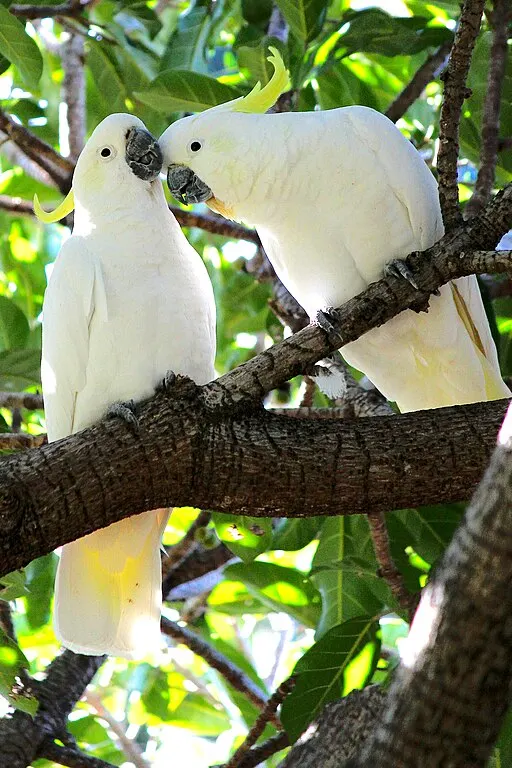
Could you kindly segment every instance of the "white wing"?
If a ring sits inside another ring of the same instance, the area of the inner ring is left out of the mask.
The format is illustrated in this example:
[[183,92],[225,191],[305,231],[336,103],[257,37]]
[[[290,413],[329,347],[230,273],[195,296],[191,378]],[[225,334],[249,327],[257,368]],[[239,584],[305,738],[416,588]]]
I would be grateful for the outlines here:
[[41,372],[47,429],[49,441],[54,441],[72,433],[76,395],[85,387],[89,347],[89,324],[94,308],[95,263],[88,251],[83,238],[71,236],[63,245],[53,268],[43,305],[43,335]]

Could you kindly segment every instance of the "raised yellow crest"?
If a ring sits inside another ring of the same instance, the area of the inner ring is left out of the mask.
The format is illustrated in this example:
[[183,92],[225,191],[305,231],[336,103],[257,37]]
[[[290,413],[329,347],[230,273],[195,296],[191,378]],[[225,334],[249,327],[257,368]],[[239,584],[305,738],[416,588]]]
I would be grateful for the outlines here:
[[74,197],[72,189],[63,201],[54,211],[50,212],[44,211],[40,204],[37,193],[34,196],[33,204],[34,206],[34,211],[37,218],[46,223],[54,223],[62,219],[74,210]]
[[290,88],[290,80],[288,71],[278,50],[274,46],[269,46],[270,55],[266,58],[274,66],[274,72],[269,82],[262,88],[261,83],[258,81],[248,95],[230,101],[212,108],[207,111],[229,111],[249,113],[264,113],[274,105],[281,94]]

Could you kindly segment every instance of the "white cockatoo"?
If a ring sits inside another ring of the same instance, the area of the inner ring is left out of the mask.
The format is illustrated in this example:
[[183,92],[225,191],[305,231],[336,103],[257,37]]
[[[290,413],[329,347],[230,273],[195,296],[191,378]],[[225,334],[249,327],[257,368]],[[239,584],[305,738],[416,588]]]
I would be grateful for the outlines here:
[[[206,202],[214,210],[230,218],[253,223],[279,278],[313,319],[319,312],[341,305],[381,277],[387,264],[432,245],[444,234],[435,179],[417,152],[389,119],[374,110],[358,106],[323,111],[264,114],[289,85],[288,74],[276,49],[271,49],[274,76],[262,90],[258,84],[249,95],[174,122],[159,139],[170,191],[184,202]],[[511,393],[501,379],[497,356],[475,276],[446,285],[431,299],[428,313],[404,312],[340,350],[347,361],[362,372],[403,412],[508,397]]]
[[[103,417],[112,403],[149,397],[168,370],[188,376],[200,385],[214,378],[215,332],[215,308],[212,287],[205,267],[196,251],[190,246],[167,206],[159,176],[162,160],[158,145],[139,119],[127,114],[112,114],[97,126],[78,159],[70,195],[53,214],[45,214],[35,200],[36,209],[44,221],[57,221],[75,208],[73,234],[64,242],[54,266],[44,300],[43,323],[42,378],[48,438],[53,441],[87,427]],[[56,633],[65,646],[78,653],[97,655],[105,653],[135,659],[156,648],[160,637],[161,582],[160,543],[169,510],[157,510],[130,517],[64,546],[57,571],[55,619]]]

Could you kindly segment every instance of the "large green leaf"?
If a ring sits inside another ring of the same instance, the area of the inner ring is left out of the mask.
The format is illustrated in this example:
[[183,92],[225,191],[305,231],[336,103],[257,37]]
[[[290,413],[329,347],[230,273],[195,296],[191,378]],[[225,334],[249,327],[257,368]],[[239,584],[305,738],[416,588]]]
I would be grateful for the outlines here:
[[312,541],[321,529],[324,518],[318,517],[313,517],[309,518],[297,518],[281,520],[274,531],[272,542],[269,549],[291,551],[300,550]]
[[87,60],[90,70],[91,70],[98,93],[104,104],[108,107],[110,112],[124,112],[126,108],[125,105],[127,94],[126,88],[117,62],[114,55],[106,44],[101,42],[95,42],[90,44],[91,46]]
[[134,93],[137,99],[160,112],[168,112],[183,111],[198,112],[236,98],[242,95],[238,90],[215,79],[208,76],[185,70],[168,70],[158,75],[148,88]]
[[34,696],[27,693],[24,689],[19,687],[19,679],[21,671],[29,668],[29,662],[17,644],[12,640],[0,629],[0,694],[6,698],[11,706],[29,714],[35,715],[39,705],[37,700]]
[[213,520],[217,534],[233,553],[239,557],[245,562],[251,562],[260,554],[268,550],[272,539],[272,523],[270,519],[244,516],[239,516],[223,513],[213,513]]
[[37,44],[26,32],[23,24],[2,5],[0,5],[0,53],[13,64],[15,65],[29,88],[36,88],[42,74],[43,60]]
[[377,567],[367,519],[362,514],[343,517],[334,517],[326,519],[319,540],[319,545],[313,561],[311,579],[322,595],[322,613],[317,629],[317,637],[324,635],[330,628],[356,616],[375,616],[383,607],[383,595],[379,595],[376,572]]
[[250,592],[260,599],[263,604],[275,611],[283,611],[290,614],[298,621],[308,626],[315,626],[319,617],[320,607],[320,596],[308,578],[296,570],[264,562],[255,562],[248,565],[244,564],[235,564],[227,567],[224,571],[226,578],[242,582]]
[[40,383],[40,366],[41,352],[37,349],[11,349],[13,350],[0,352],[0,389],[15,391]]
[[326,15],[327,9],[329,4],[328,0],[276,0],[276,4],[279,8],[294,35],[302,41],[306,42],[313,38],[320,30]]
[[357,104],[371,107],[375,109],[379,108],[378,101],[373,91],[358,75],[353,72],[349,61],[342,61],[332,64],[327,64],[321,70],[317,76],[319,102],[322,109],[329,109]]
[[198,72],[207,72],[206,61],[204,51],[210,30],[212,19],[210,3],[197,4],[180,15],[177,27],[169,38],[160,63],[160,71],[171,69],[188,69]]
[[27,580],[26,611],[26,617],[31,629],[35,630],[46,624],[49,620],[54,588],[54,582],[58,559],[54,552],[30,562],[25,571]]
[[[291,694],[286,698],[281,711],[281,720],[293,744],[308,724],[322,711],[327,703],[335,700],[356,687],[363,687],[372,675],[378,660],[380,645],[376,635],[377,625],[374,618],[363,617],[350,620],[334,627],[301,658],[294,669],[294,674],[298,675],[297,683]],[[346,677],[351,663],[357,664],[351,684],[346,686]]]
[[18,306],[10,299],[5,296],[0,295],[0,351],[11,350],[18,348],[23,348],[27,342],[30,330],[27,318]]
[[0,577],[0,600],[9,601],[14,600],[27,594],[26,575],[24,569],[19,571],[15,571]]

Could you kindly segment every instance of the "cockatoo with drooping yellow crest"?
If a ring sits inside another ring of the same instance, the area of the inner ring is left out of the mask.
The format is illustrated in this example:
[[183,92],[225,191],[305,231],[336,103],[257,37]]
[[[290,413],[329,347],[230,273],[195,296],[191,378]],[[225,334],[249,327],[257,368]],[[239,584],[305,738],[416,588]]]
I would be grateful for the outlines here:
[[[381,277],[387,264],[433,245],[443,234],[436,182],[421,157],[390,120],[372,109],[356,106],[320,112],[264,114],[289,85],[288,74],[276,49],[271,49],[274,76],[262,90],[258,84],[249,95],[174,122],[159,139],[170,191],[184,202],[206,202],[214,210],[230,218],[253,223],[278,276],[313,319],[319,312],[341,305]],[[511,394],[501,379],[496,352],[475,276],[443,286],[438,296],[431,297],[428,313],[404,312],[340,350],[347,361],[362,372],[403,411],[407,411],[502,398]]]
[[[53,441],[87,427],[104,416],[112,403],[148,397],[170,368],[202,385],[214,377],[215,333],[215,310],[211,283],[201,259],[187,241],[167,205],[158,176],[163,162],[158,145],[138,118],[125,114],[112,114],[98,125],[77,161],[71,194],[55,212],[46,215],[35,200],[36,210],[44,221],[57,221],[75,208],[73,234],[63,245],[55,263],[44,300],[43,323],[42,378],[48,436]],[[78,653],[96,655],[107,653],[133,659],[155,649],[160,639],[161,578],[160,542],[169,511],[156,509],[128,518],[64,546],[57,572],[55,620],[57,634],[65,646]]]

